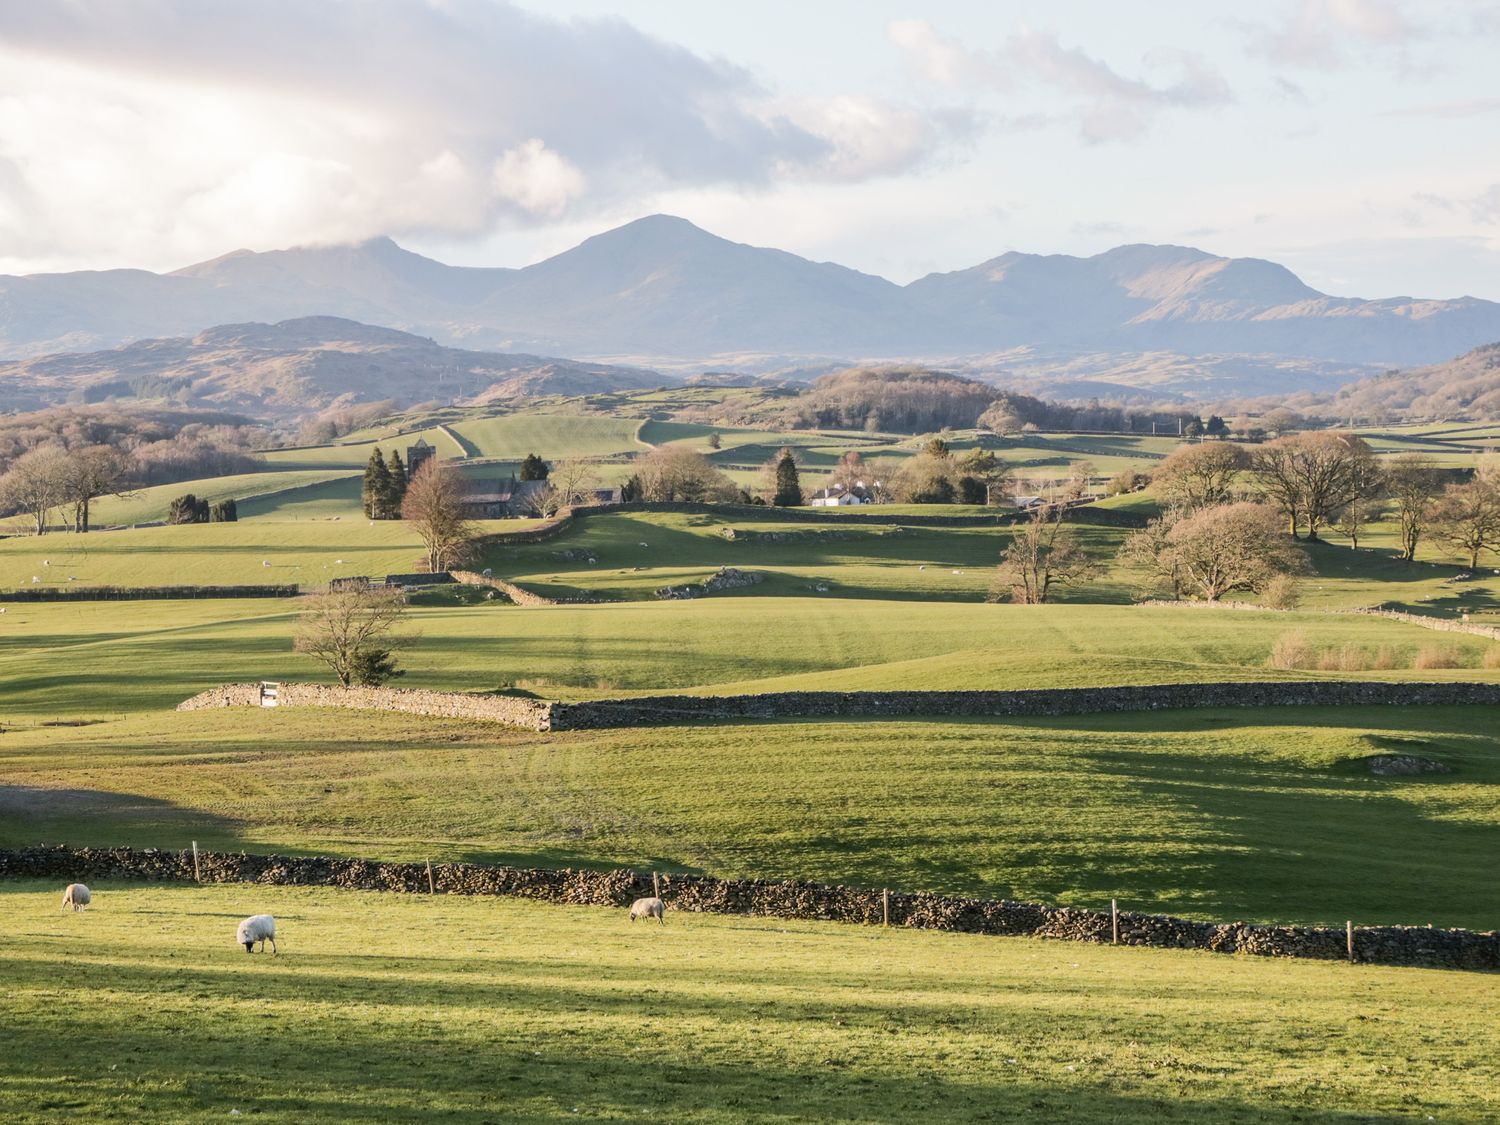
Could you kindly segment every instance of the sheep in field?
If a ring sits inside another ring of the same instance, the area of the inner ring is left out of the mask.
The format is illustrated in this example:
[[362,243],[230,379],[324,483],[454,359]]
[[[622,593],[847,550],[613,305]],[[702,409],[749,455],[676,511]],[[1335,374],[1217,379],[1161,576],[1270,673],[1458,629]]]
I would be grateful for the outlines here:
[[236,942],[244,946],[247,953],[253,953],[255,944],[259,942],[263,954],[265,941],[271,941],[273,955],[277,953],[275,938],[275,919],[272,915],[262,914],[246,918],[238,925]]
[[80,883],[71,883],[65,889],[62,904],[62,909],[65,913],[70,907],[76,912],[81,911],[91,903],[91,894],[88,887]]
[[636,900],[630,907],[629,919],[632,923],[638,918],[655,918],[664,924],[664,902],[658,897],[648,897]]

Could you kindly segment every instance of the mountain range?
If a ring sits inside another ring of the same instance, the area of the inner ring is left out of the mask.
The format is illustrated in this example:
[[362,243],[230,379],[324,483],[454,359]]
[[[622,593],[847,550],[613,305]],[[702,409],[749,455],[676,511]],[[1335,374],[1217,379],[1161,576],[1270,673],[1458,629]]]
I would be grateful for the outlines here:
[[[344,246],[233,253],[167,274],[128,269],[0,277],[0,354],[16,357],[104,348],[148,337],[190,337],[213,325],[331,315],[413,332],[447,346],[572,356],[674,369],[702,367],[760,370],[863,360],[949,361],[991,379],[1025,373],[1045,383],[1050,368],[1104,389],[1149,385],[1159,392],[1253,393],[1302,385],[1324,387],[1387,368],[1433,363],[1500,339],[1500,304],[1474,298],[1366,300],[1325,296],[1269,260],[1225,258],[1182,246],[1129,245],[1089,257],[1006,253],[965,270],[929,275],[904,286],[848,268],[721,239],[680,218],[658,215],[637,220],[522,269],[453,267],[405,250],[386,237]],[[1274,388],[1260,376],[1279,372]]]
[[283,321],[215,326],[193,336],[144,340],[102,351],[58,354],[0,363],[0,409],[27,410],[68,402],[142,399],[161,400],[267,418],[303,416],[331,406],[390,400],[403,409],[421,402],[480,404],[525,396],[574,395],[659,386],[663,377],[653,371],[531,355],[454,349],[405,332],[322,315]]

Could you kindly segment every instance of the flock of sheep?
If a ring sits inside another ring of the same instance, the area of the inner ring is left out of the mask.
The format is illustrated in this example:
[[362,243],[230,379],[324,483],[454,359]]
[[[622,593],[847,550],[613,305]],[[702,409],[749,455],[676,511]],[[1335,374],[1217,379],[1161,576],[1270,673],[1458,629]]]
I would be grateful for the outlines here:
[[[260,944],[260,952],[264,953],[266,942],[270,942],[273,955],[278,952],[275,939],[276,929],[275,917],[268,914],[258,914],[246,918],[238,924],[235,944],[243,945],[247,954],[254,952],[256,944]],[[629,909],[629,919],[632,923],[638,918],[655,918],[664,925],[664,902],[658,897],[636,899]],[[62,902],[62,910],[80,912],[90,905],[92,896],[88,887],[80,883],[71,883],[65,889]]]

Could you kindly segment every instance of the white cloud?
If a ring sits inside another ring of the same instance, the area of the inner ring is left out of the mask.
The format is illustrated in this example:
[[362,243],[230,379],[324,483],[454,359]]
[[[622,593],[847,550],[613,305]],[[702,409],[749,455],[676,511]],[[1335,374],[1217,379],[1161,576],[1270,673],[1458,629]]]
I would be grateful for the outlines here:
[[1427,37],[1427,28],[1413,20],[1396,0],[1292,0],[1273,23],[1251,27],[1253,50],[1282,65],[1312,69],[1331,69],[1342,64],[1349,47],[1406,48]]
[[[1067,100],[1067,115],[1076,123],[1084,139],[1093,142],[1129,139],[1145,133],[1156,113],[1167,108],[1197,108],[1222,106],[1234,98],[1220,72],[1198,53],[1168,49],[1150,52],[1141,63],[1158,78],[1125,76],[1107,63],[1076,47],[1065,46],[1056,32],[1023,27],[992,50],[972,49],[943,34],[924,20],[899,20],[888,25],[887,38],[906,54],[913,69],[928,81],[974,93],[978,85],[1009,93],[1031,84]],[[1037,114],[1020,116],[1028,126],[1037,123]]]
[[534,14],[501,0],[74,0],[66,4],[0,4],[0,217],[0,261],[91,261],[103,257],[162,265],[217,253],[228,246],[343,241],[379,234],[472,236],[498,228],[594,215],[675,186],[759,189],[787,182],[847,181],[902,173],[930,159],[965,131],[964,120],[852,95],[809,100],[765,91],[747,70],[642,33],[620,19],[562,21]]

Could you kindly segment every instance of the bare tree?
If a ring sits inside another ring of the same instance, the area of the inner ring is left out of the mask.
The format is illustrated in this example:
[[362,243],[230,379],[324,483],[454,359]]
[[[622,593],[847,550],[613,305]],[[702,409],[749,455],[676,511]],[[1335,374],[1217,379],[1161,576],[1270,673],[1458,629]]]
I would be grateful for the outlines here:
[[60,445],[50,444],[35,448],[16,458],[0,482],[0,503],[26,514],[33,520],[37,535],[45,534],[50,513],[68,500],[68,486],[70,469],[68,455]]
[[738,490],[731,480],[698,452],[681,446],[661,446],[637,458],[634,469],[642,484],[643,499],[656,502],[726,502],[738,497]]
[[1404,561],[1413,562],[1433,502],[1441,490],[1441,480],[1435,467],[1429,459],[1419,454],[1404,454],[1394,459],[1386,475],[1388,493],[1395,503],[1400,532],[1401,556]]
[[1080,546],[1072,529],[1064,526],[1064,510],[1060,505],[1038,510],[1016,529],[1009,546],[1002,552],[996,576],[994,598],[1008,589],[1010,599],[1019,604],[1045,604],[1055,587],[1089,580],[1101,569]]
[[1216,601],[1229,592],[1237,590],[1261,590],[1276,576],[1306,572],[1309,564],[1300,548],[1283,535],[1277,511],[1263,504],[1242,502],[1205,509],[1176,523],[1165,536],[1164,548],[1186,587],[1194,590],[1208,601]]
[[428,569],[435,574],[463,560],[475,530],[462,514],[466,480],[458,469],[448,462],[428,461],[422,465],[409,483],[402,505],[402,518],[411,524],[425,545]]
[[1142,585],[1145,592],[1154,592],[1163,587],[1169,589],[1174,600],[1182,598],[1184,593],[1184,579],[1175,554],[1169,547],[1168,536],[1175,524],[1183,518],[1180,512],[1169,511],[1161,517],[1148,520],[1145,527],[1126,536],[1118,553],[1117,560],[1122,565],[1142,572],[1146,579]]
[[70,451],[68,455],[68,470],[66,478],[67,500],[72,506],[74,532],[84,533],[90,531],[90,505],[92,500],[102,496],[123,494],[134,466],[132,458],[122,450],[106,445],[93,445]]
[[1332,431],[1303,433],[1275,440],[1258,449],[1252,456],[1252,465],[1265,495],[1284,513],[1294,538],[1305,522],[1309,539],[1318,539],[1318,529],[1331,524],[1346,505],[1363,496],[1371,495],[1377,479],[1372,455],[1367,445],[1355,435]]
[[1202,444],[1181,445],[1163,462],[1153,475],[1153,483],[1166,504],[1191,512],[1229,502],[1233,497],[1235,480],[1249,464],[1249,458],[1242,447],[1225,441]]
[[540,490],[532,504],[534,511],[547,519],[557,515],[560,511],[587,503],[599,486],[599,478],[592,465],[579,459],[565,459],[557,462],[552,466],[544,489]]
[[348,587],[304,597],[293,649],[327,664],[345,688],[353,684],[376,685],[403,674],[394,664],[394,651],[411,640],[392,634],[407,609],[404,591],[397,589]]
[[1480,557],[1484,551],[1500,551],[1500,478],[1480,473],[1474,480],[1461,484],[1448,486],[1432,508],[1429,521],[1434,535],[1443,542],[1466,555],[1471,569],[1478,567]]

